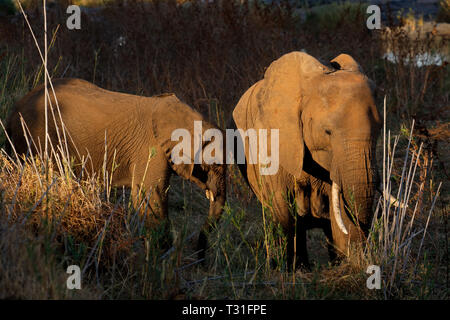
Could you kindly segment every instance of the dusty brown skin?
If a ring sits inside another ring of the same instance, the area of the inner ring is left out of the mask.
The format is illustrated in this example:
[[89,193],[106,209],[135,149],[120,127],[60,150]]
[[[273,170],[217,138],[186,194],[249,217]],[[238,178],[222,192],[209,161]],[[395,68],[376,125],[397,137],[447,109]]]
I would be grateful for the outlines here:
[[[173,172],[194,183],[206,192],[214,194],[210,199],[209,217],[199,235],[200,258],[204,257],[204,250],[206,246],[206,233],[213,222],[220,218],[225,199],[225,165],[194,164],[193,158],[191,164],[175,165],[171,160],[171,150],[179,141],[171,141],[171,135],[174,129],[185,128],[190,132],[193,140],[194,121],[202,121],[203,132],[210,128],[216,128],[198,113],[182,102],[173,93],[154,97],[144,97],[108,91],[98,87],[86,81],[77,79],[58,79],[53,82],[63,122],[66,128],[69,154],[75,158],[75,172],[80,173],[81,159],[89,156],[86,166],[86,172],[101,174],[105,155],[105,133],[107,144],[107,159],[106,168],[111,171],[114,155],[117,168],[113,173],[113,185],[131,187],[133,203],[136,207],[142,197],[147,196],[152,210],[152,217],[146,217],[151,225],[158,224],[168,225],[168,190],[170,177]],[[26,154],[28,149],[20,119],[21,114],[36,145],[44,148],[45,117],[44,90],[42,86],[30,92],[18,102],[7,120],[7,131],[12,139],[15,148],[19,154]],[[55,147],[58,143],[58,135],[50,108],[48,108],[49,137]],[[62,128],[52,91],[49,92],[60,136],[62,138]],[[144,194],[138,195],[141,181]],[[210,142],[202,142],[204,147]],[[190,153],[194,157],[193,146]],[[155,155],[149,159],[151,152]],[[36,148],[31,148],[34,154]]]
[[[332,244],[329,251],[331,260],[335,257],[334,247],[340,253],[347,254],[350,243],[364,239],[370,226],[373,215],[372,207],[376,182],[374,150],[380,127],[380,119],[372,95],[373,84],[362,72],[352,57],[343,54],[331,61],[332,67],[327,67],[314,58],[302,52],[292,52],[281,57],[270,65],[263,78],[244,93],[233,112],[233,116],[236,126],[244,130],[251,128],[279,129],[279,169],[276,175],[260,175],[258,165],[248,164],[248,149],[246,153],[247,165],[239,166],[259,200],[272,211],[275,221],[281,224],[288,238],[288,264],[297,266],[308,265],[306,245],[306,230],[315,227],[321,227]],[[336,202],[340,207],[342,220],[348,233],[347,235],[339,228],[333,211],[331,191],[333,182],[340,188]],[[356,220],[351,217],[353,212]]]

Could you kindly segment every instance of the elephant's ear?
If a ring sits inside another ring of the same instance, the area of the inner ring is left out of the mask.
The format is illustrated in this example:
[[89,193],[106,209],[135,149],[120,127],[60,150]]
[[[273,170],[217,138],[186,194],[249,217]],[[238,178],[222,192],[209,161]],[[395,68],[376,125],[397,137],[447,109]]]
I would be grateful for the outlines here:
[[[157,143],[163,151],[172,169],[183,178],[192,180],[192,173],[194,169],[194,162],[195,158],[194,147],[194,121],[201,121],[202,125],[202,136],[204,130],[211,126],[203,119],[202,115],[183,103],[174,95],[169,96],[167,95],[150,99],[156,99],[153,104],[152,121],[152,133]],[[188,158],[184,158],[184,163],[176,164],[172,161],[172,151],[182,140],[178,136],[179,140],[172,141],[172,135],[177,129],[185,130],[189,133],[190,139],[190,150]],[[202,141],[202,148],[204,143]]]
[[329,70],[313,57],[303,52],[291,52],[274,61],[265,72],[264,79],[252,86],[241,98],[233,112],[233,117],[238,128],[246,130],[251,128],[258,129],[279,129],[279,166],[295,177],[299,177],[303,167],[304,145],[301,118],[301,103],[302,97],[306,92],[305,88],[313,77]]
[[[341,54],[329,62],[331,63],[331,65],[335,68],[339,70],[342,70],[355,72],[364,73],[361,67],[350,55],[345,54]],[[368,78],[367,78],[372,94],[375,94],[376,90],[376,85],[374,81]]]
[[347,54],[341,54],[338,56],[330,61],[332,66],[336,69],[363,73],[362,69],[358,63],[351,56]]

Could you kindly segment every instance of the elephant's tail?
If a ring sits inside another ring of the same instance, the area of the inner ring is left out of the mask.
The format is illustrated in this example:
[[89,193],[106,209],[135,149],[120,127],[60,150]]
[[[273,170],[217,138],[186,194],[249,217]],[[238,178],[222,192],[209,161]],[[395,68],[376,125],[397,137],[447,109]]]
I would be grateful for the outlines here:
[[[246,183],[251,190],[251,186],[248,179],[247,170],[247,166],[245,156],[244,159],[244,163],[238,163],[237,162],[237,156],[238,152],[236,143],[232,143],[234,147],[233,154],[234,163],[237,163],[237,164],[242,176],[243,176]],[[235,131],[237,130],[237,127],[232,116],[230,116],[227,122],[227,129],[231,129]]]

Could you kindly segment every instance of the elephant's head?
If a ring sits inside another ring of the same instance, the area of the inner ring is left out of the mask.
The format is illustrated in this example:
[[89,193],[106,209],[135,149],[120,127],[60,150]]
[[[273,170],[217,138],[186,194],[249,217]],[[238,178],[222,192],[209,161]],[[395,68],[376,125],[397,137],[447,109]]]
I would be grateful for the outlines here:
[[[223,162],[224,149],[223,132],[204,119],[202,115],[180,101],[173,95],[169,97],[165,97],[165,101],[156,105],[152,118],[152,133],[167,159],[172,170],[178,175],[198,185],[205,193],[210,202],[209,216],[199,238],[200,257],[204,257],[204,250],[206,246],[206,233],[210,228],[211,224],[220,218],[226,199],[226,166]],[[181,149],[176,149],[180,142],[186,143],[186,154],[181,163],[175,163],[173,155],[182,155]],[[183,137],[176,134],[176,131],[180,129],[186,133]],[[214,150],[210,154],[206,150]],[[206,158],[207,153],[212,157]],[[201,153],[202,158],[198,158]]]
[[358,64],[348,55],[342,54],[331,61],[331,67],[327,67],[308,54],[300,52],[293,52],[283,56],[271,64],[267,70],[264,78],[247,91],[234,111],[233,116],[238,127],[249,128],[252,122],[255,128],[279,129],[279,167],[295,178],[299,179],[302,170],[328,183],[330,203],[330,216],[335,243],[340,251],[346,252],[350,241],[362,238],[369,230],[373,214],[372,206],[374,197],[376,172],[375,163],[375,145],[380,126],[380,118],[376,108],[372,93],[372,83],[362,72]]

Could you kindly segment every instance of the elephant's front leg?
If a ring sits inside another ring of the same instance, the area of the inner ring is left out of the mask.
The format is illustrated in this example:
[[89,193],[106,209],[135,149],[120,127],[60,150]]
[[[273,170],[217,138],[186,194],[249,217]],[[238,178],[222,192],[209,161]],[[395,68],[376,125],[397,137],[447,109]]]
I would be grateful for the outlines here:
[[158,240],[159,246],[162,250],[168,250],[172,245],[172,240],[170,230],[170,223],[168,215],[168,190],[170,174],[162,174],[156,177],[148,175],[148,176],[141,185],[134,185],[132,192],[133,201],[135,208],[139,211],[139,215],[144,222],[144,224],[148,231]]
[[333,242],[333,236],[332,232],[331,223],[328,219],[323,225],[322,228],[327,239],[327,244],[329,259],[332,265],[336,265],[339,264],[339,261],[337,252],[335,246]]
[[295,264],[295,269],[304,269],[309,270],[310,268],[309,259],[307,249],[307,227],[306,223],[302,217],[297,217],[296,222],[294,222],[294,226],[288,234],[287,253],[287,262],[289,267],[294,266]]
[[309,264],[306,243],[306,225],[302,222],[302,217],[298,216],[296,212],[292,212],[295,206],[291,205],[292,199],[287,198],[283,192],[273,193],[272,206],[275,220],[280,223],[287,238],[286,255],[286,260],[288,269],[309,268]]

